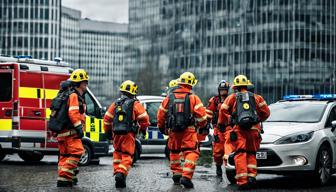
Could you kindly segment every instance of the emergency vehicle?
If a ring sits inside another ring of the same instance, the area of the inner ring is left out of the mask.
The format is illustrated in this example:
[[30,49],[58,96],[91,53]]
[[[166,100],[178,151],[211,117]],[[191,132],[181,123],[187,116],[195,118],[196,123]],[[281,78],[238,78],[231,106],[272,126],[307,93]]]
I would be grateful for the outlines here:
[[[47,128],[47,122],[51,112],[49,108],[53,98],[57,95],[61,81],[67,80],[73,70],[66,63],[59,61],[55,61],[37,60],[30,57],[19,57],[15,58],[9,57],[0,57],[0,154],[0,162],[7,154],[16,153],[25,161],[40,161],[44,155],[49,155],[58,154],[58,147],[56,138],[52,137],[51,133]],[[86,125],[85,136],[82,140],[85,151],[80,161],[80,165],[88,165],[92,159],[102,156],[107,155],[109,150],[109,143],[104,134],[103,123],[102,119],[104,112],[101,105],[89,89],[85,97],[86,105],[87,103],[86,120]]]

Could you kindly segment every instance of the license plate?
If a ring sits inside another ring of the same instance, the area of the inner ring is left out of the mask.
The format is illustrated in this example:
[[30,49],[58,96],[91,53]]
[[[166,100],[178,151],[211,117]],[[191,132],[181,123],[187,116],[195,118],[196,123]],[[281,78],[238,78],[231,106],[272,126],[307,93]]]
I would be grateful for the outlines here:
[[256,159],[267,159],[267,152],[257,152],[256,155]]

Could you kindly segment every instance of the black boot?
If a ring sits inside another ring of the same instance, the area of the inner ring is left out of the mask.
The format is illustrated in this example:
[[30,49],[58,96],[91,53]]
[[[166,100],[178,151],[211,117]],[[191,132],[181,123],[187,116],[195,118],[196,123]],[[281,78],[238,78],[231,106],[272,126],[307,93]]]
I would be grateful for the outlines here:
[[248,177],[248,180],[249,186],[253,189],[257,187],[257,181],[255,177]]
[[193,188],[194,186],[192,182],[189,178],[183,177],[181,179],[181,184],[186,188]]
[[180,185],[181,184],[180,180],[181,180],[182,175],[180,175],[174,174],[172,178],[174,182],[174,185]]
[[216,173],[217,177],[222,177],[223,172],[222,171],[222,166],[220,165],[216,165]]
[[240,185],[238,186],[238,190],[248,190],[252,188],[250,186],[249,183],[245,183],[247,184]]
[[79,171],[77,168],[75,171],[74,169],[74,174],[75,174],[72,181],[73,183],[73,185],[77,185],[78,184],[78,180],[77,176],[79,172]]
[[126,176],[122,173],[117,173],[115,177],[115,182],[116,180],[115,187],[118,188],[125,188],[126,186]]
[[73,178],[73,182],[72,180],[73,184],[73,185],[77,185],[78,183],[78,178]]
[[57,187],[72,187],[73,185],[74,184],[70,181],[64,181],[58,180],[57,183]]

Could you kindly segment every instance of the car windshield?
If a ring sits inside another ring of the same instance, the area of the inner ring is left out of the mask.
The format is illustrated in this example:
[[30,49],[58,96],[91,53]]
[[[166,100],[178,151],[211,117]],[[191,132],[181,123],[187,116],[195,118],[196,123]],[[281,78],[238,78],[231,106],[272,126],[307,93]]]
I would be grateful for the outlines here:
[[270,105],[271,116],[267,119],[267,122],[289,122],[310,123],[319,122],[322,117],[323,114],[326,107],[326,103],[308,102],[281,102]]

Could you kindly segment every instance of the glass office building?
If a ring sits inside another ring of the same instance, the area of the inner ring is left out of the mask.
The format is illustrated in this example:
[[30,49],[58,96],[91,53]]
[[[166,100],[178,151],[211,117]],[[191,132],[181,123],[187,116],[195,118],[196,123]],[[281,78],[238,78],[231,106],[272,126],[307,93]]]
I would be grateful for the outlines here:
[[52,59],[59,56],[60,46],[60,41],[59,37],[60,33],[60,22],[61,0],[2,0],[0,3],[0,54],[12,56],[23,55],[30,55],[35,58]]
[[81,17],[81,11],[62,6],[61,13],[61,37],[60,35],[61,41],[61,52],[60,56],[64,61],[69,63],[70,65],[71,66],[75,68],[79,67],[80,44],[80,22],[82,18]]
[[137,0],[129,0],[129,23],[130,43],[129,60],[136,70],[141,70],[141,66],[151,63],[163,69],[165,75],[162,79],[162,87],[171,79],[175,78],[182,72],[187,70],[195,73],[200,82],[195,88],[198,94],[205,98],[216,92],[217,83],[222,79],[232,80],[236,74],[246,74],[255,85],[257,93],[262,94],[268,102],[273,102],[289,94],[302,94],[335,93],[336,45],[336,2],[332,0],[159,0],[155,1]]
[[99,101],[105,106],[110,105],[113,100],[119,95],[119,86],[123,80],[124,70],[124,54],[127,43],[127,35],[128,25],[116,23],[98,21],[86,19],[82,19],[80,22],[80,46],[79,67],[87,70],[90,77],[90,88],[97,96]]

